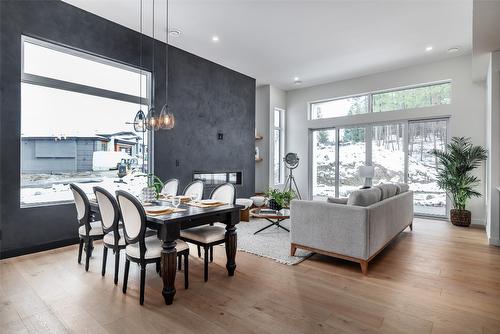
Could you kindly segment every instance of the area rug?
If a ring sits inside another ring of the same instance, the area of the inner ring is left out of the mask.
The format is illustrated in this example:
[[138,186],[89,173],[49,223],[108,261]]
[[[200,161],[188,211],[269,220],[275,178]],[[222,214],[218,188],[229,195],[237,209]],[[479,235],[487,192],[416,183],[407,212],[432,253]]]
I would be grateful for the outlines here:
[[[288,265],[295,265],[303,261],[312,255],[312,253],[304,250],[297,249],[296,256],[290,256],[290,236],[289,232],[275,226],[273,226],[255,235],[253,233],[271,223],[263,219],[251,219],[250,222],[242,222],[237,225],[237,236],[238,250],[275,260],[277,262]],[[290,230],[290,219],[279,223]]]

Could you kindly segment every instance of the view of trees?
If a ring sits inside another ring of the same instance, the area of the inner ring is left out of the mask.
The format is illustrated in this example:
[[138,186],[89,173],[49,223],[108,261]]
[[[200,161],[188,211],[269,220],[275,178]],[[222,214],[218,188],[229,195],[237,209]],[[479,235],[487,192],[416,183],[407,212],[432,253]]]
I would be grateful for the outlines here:
[[[363,181],[358,175],[358,168],[366,163],[365,152],[366,139],[371,140],[372,164],[375,168],[374,185],[383,182],[403,182],[405,170],[405,133],[408,137],[408,181],[415,192],[415,209],[424,213],[445,214],[446,194],[437,187],[435,180],[438,162],[430,152],[433,148],[443,148],[446,143],[446,121],[410,122],[407,130],[404,123],[396,123],[370,126],[371,138],[365,138],[367,127],[341,128],[337,139],[335,129],[314,130],[313,147],[313,196],[335,196],[336,148],[336,141],[338,141],[339,157],[339,196],[347,196],[349,192],[360,187]],[[449,83],[441,84],[373,95],[373,111],[377,112],[442,104],[450,102],[451,87]],[[366,112],[368,99],[364,96],[347,98],[347,102],[337,105],[343,108],[348,107],[348,111],[327,111],[316,105],[317,118],[322,118],[324,114],[337,114],[354,115]]]

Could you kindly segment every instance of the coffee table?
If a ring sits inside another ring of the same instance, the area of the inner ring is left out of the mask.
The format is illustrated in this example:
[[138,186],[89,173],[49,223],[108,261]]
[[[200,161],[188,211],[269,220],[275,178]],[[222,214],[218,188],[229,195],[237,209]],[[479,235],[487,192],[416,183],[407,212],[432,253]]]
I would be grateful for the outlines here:
[[287,232],[291,232],[286,228],[279,223],[290,218],[290,209],[283,209],[279,211],[275,211],[269,212],[268,211],[264,212],[261,210],[270,210],[266,208],[255,208],[250,210],[250,215],[255,218],[265,219],[271,223],[267,226],[255,232],[254,231],[254,235],[267,229],[273,226],[286,230]]

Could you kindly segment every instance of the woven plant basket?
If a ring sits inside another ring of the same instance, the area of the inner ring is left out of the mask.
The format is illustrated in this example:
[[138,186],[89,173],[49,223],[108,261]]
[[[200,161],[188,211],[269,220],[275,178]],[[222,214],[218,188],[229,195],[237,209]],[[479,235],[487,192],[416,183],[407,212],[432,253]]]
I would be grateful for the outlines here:
[[471,223],[471,212],[467,210],[450,209],[450,219],[452,224],[457,226],[468,227]]

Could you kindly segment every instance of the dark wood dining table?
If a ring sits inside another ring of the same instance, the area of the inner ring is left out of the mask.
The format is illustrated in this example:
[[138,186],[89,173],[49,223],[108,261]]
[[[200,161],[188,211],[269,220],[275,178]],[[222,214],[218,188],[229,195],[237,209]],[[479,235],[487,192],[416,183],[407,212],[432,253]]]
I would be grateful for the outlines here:
[[[162,215],[147,215],[147,219],[146,223],[147,227],[158,231],[158,235],[163,243],[163,249],[161,257],[161,272],[163,283],[163,287],[162,294],[167,305],[172,304],[176,291],[175,286],[177,253],[176,248],[176,241],[180,236],[180,230],[218,222],[226,225],[225,243],[226,255],[227,259],[226,268],[229,276],[233,276],[236,268],[235,255],[236,257],[237,240],[236,225],[240,220],[240,210],[245,208],[243,206],[231,204],[207,208],[201,208],[182,203],[179,207],[186,211]],[[95,200],[90,200],[91,211],[98,213],[99,209]],[[160,206],[165,204],[160,201]]]

